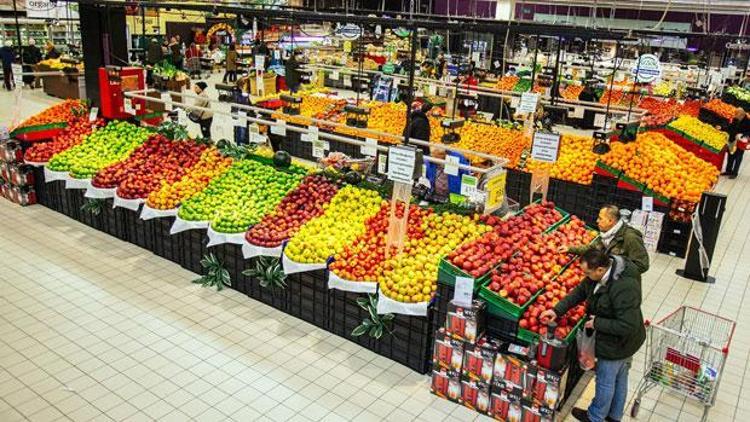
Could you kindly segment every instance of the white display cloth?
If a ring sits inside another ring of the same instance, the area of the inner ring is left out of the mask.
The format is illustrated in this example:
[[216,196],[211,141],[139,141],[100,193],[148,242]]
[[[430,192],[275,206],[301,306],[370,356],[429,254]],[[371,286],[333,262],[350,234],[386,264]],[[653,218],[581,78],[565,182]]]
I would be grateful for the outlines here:
[[287,256],[285,252],[282,255],[282,266],[285,274],[290,274],[318,270],[327,268],[327,263],[301,263],[294,261]]
[[375,293],[377,290],[377,282],[367,281],[353,281],[344,279],[340,277],[333,272],[329,270],[328,287],[330,289],[335,289],[343,291],[362,293]]
[[116,188],[98,188],[92,185],[91,181],[86,189],[84,197],[89,198],[99,199],[112,198],[115,196]]
[[178,208],[162,210],[149,207],[146,202],[145,204],[144,202],[140,216],[141,220],[151,220],[149,219],[168,217],[177,216]]
[[29,165],[35,167],[41,167],[46,166],[47,162],[38,162],[28,161],[24,161],[24,164]]
[[235,233],[225,233],[214,231],[209,224],[207,233],[209,240],[207,247],[215,246],[221,244],[227,244],[225,243],[241,245],[245,242],[245,232]]
[[175,220],[170,230],[170,234],[173,235],[185,231],[195,229],[207,229],[209,226],[209,221],[189,221],[181,219],[179,216],[176,216]]
[[68,171],[57,171],[49,170],[46,166],[44,169],[44,176],[47,183],[49,182],[65,180],[68,176]]
[[429,302],[410,303],[398,302],[388,297],[379,290],[378,295],[377,314],[385,314],[390,313],[417,316],[426,316],[429,304]]
[[279,258],[282,254],[283,248],[282,244],[276,247],[264,247],[249,243],[245,237],[242,246],[243,258],[248,259],[259,256],[269,256]]
[[139,210],[141,204],[145,202],[145,199],[141,198],[129,199],[123,198],[119,196],[115,193],[113,204],[113,208],[120,207],[128,209],[135,211]]

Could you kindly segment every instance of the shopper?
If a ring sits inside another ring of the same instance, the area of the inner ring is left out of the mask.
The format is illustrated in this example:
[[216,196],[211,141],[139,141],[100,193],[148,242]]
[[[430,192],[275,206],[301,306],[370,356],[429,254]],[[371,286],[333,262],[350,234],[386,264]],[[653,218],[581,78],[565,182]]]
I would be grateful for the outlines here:
[[59,52],[51,41],[47,41],[45,47],[46,50],[45,59],[57,59],[61,56]]
[[[584,88],[579,95],[578,100],[588,102],[598,102],[599,100],[593,85],[589,83]],[[585,109],[581,127],[583,129],[593,129],[594,125],[595,115],[596,115],[595,111],[587,108]]]
[[446,69],[446,65],[447,65],[445,57],[443,53],[440,53],[438,57],[438,63],[437,67],[436,72],[437,79],[442,79],[445,74]]
[[[210,139],[211,135],[211,129],[213,118],[213,113],[210,111],[194,109],[190,112],[192,120],[196,121],[199,125],[201,130],[202,136],[207,139]],[[203,108],[210,109],[210,102],[206,91],[207,85],[204,81],[195,82],[194,91],[200,98],[195,101],[194,106]]]
[[0,48],[0,59],[2,63],[4,79],[4,85],[5,89],[9,91],[13,89],[14,85],[12,66],[15,59],[15,53],[13,49],[12,41],[7,40],[4,45],[4,46]]
[[237,78],[237,66],[238,54],[234,43],[230,45],[226,55],[225,72],[223,79],[223,83],[232,82],[236,82]]
[[591,246],[580,246],[560,249],[563,252],[568,252],[580,255],[584,254],[591,249],[603,250],[606,254],[623,256],[632,262],[641,274],[645,273],[649,268],[650,263],[648,253],[643,242],[642,235],[638,230],[630,226],[623,221],[621,217],[619,208],[614,205],[606,205],[600,209],[598,216],[597,224],[601,233],[598,239],[593,242]]
[[750,136],[750,123],[746,117],[744,109],[737,107],[734,118],[732,122],[728,127],[727,156],[726,170],[724,174],[729,176],[729,179],[736,179],[744,155],[744,151],[747,147],[747,137]]
[[[431,130],[427,113],[432,109],[432,103],[426,102],[420,106],[417,102],[412,105],[412,110],[408,125],[404,128],[403,136],[407,137],[411,140],[415,139],[427,142],[430,142]],[[430,152],[429,146],[423,145],[419,145],[418,148],[422,150],[424,156],[429,156]]]
[[297,53],[296,51],[291,54],[289,58],[285,64],[285,79],[287,86],[292,93],[296,93],[298,91],[300,84],[300,77],[299,64],[296,57]]
[[200,75],[201,71],[201,61],[200,63],[201,53],[200,49],[195,43],[191,43],[189,47],[186,52],[185,56],[190,76],[194,77],[195,76]]
[[172,64],[179,69],[182,69],[183,63],[183,58],[181,49],[176,37],[172,37],[170,40],[169,46],[172,60]]
[[586,278],[552,309],[543,312],[540,316],[540,321],[546,324],[565,314],[568,310],[581,303],[586,303],[586,314],[588,318],[583,328],[594,331],[596,366],[596,382],[595,395],[588,409],[573,408],[572,414],[577,420],[585,422],[622,421],[628,390],[628,372],[632,363],[632,358],[645,341],[646,333],[641,310],[641,277],[638,269],[632,262],[619,256],[611,256],[598,249],[590,249],[581,258],[581,267]]
[[152,38],[149,44],[147,51],[147,64],[149,65],[154,66],[163,60],[163,53],[162,48],[159,44],[158,40],[156,38]]
[[[34,70],[33,66],[39,63],[42,59],[42,54],[39,48],[35,45],[35,41],[33,38],[29,40],[28,45],[24,48],[22,58],[24,73],[33,73]],[[34,75],[23,75],[23,82],[33,88],[35,83],[35,79]]]

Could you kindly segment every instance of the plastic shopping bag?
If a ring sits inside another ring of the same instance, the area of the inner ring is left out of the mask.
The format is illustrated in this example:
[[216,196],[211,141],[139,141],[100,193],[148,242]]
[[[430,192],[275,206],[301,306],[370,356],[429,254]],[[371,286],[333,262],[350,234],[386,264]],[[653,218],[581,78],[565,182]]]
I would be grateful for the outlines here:
[[595,365],[595,334],[594,330],[584,329],[577,332],[576,339],[578,351],[578,359],[580,367],[586,371],[594,369]]

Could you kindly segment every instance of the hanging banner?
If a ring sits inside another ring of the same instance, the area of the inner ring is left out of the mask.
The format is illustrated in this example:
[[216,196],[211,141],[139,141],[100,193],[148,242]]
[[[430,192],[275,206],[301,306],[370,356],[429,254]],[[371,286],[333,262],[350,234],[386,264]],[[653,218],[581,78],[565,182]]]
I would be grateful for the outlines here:
[[79,19],[77,4],[74,8],[68,5],[70,3],[45,0],[25,0],[26,17],[31,18],[56,19]]
[[354,24],[346,24],[340,26],[336,28],[335,33],[334,31],[335,36],[348,40],[355,40],[359,38],[362,33],[362,29],[358,25]]

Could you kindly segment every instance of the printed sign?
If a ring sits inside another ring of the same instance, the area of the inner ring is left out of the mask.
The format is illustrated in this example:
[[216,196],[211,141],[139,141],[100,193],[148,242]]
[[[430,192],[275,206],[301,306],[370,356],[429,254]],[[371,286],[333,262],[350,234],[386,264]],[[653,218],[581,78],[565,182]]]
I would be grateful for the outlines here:
[[527,93],[523,93],[520,100],[520,103],[517,110],[520,113],[532,113],[536,112],[537,105],[539,97],[539,94]]
[[560,142],[560,134],[556,133],[539,132],[535,132],[532,144],[532,148],[531,155],[533,159],[540,161],[553,163],[557,161],[559,152]]
[[362,29],[358,25],[349,23],[344,25],[339,26],[334,32],[336,36],[348,40],[355,40],[359,38],[362,33]]
[[388,178],[393,181],[411,184],[414,177],[414,172],[416,155],[416,151],[414,148],[402,146],[391,146],[388,151]]
[[455,284],[455,288],[454,293],[453,302],[459,305],[466,306],[471,306],[473,298],[474,279],[467,277],[456,277]]
[[642,54],[638,59],[631,69],[631,74],[635,77],[637,82],[642,83],[652,83],[661,77],[662,71],[661,65],[657,56],[653,54]]
[[368,146],[361,146],[360,148],[361,154],[368,156],[373,157],[377,155],[377,144],[378,144],[376,139],[366,138],[365,141],[367,145]]

